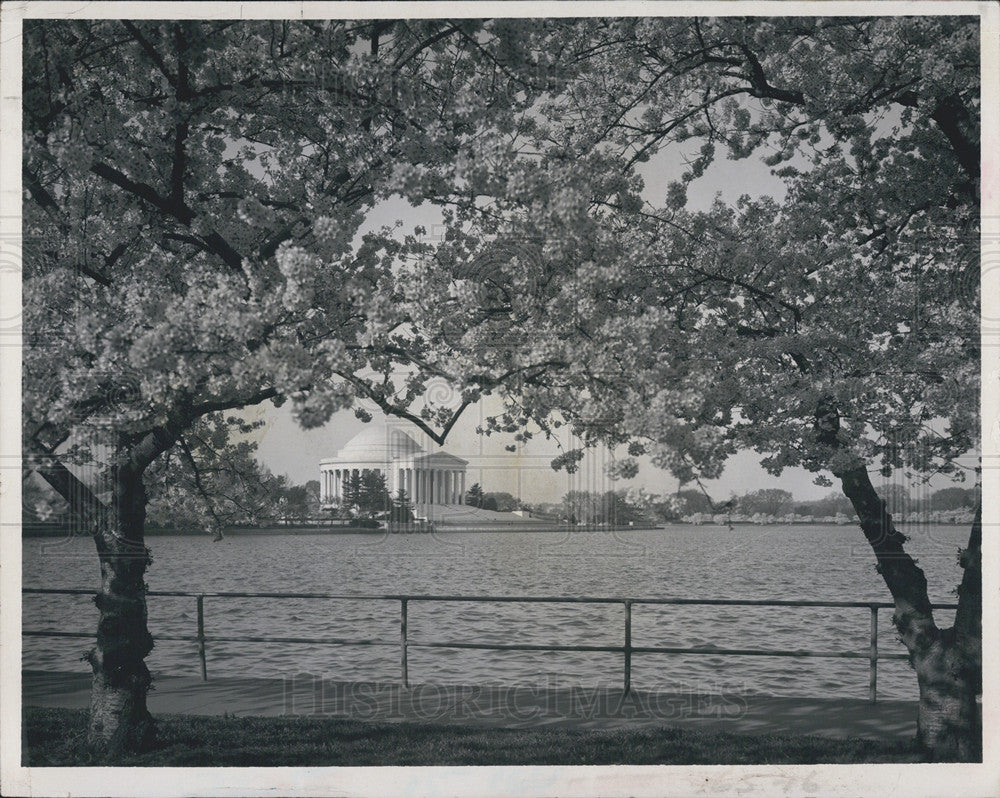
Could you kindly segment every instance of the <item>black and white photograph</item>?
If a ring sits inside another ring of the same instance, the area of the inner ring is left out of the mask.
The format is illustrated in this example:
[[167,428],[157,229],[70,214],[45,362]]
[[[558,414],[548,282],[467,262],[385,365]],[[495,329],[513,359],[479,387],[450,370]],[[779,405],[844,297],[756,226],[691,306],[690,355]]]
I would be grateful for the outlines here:
[[1000,276],[1000,6],[969,2],[66,3],[37,1],[0,8],[2,94],[0,244],[0,403],[2,794],[15,796],[196,795],[548,796],[785,795],[1000,795],[997,680]]

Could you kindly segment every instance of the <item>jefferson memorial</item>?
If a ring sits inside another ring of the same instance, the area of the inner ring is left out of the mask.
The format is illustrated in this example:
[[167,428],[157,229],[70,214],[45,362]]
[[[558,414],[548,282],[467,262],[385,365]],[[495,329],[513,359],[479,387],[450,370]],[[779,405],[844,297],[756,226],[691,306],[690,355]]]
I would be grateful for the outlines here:
[[366,471],[376,471],[385,475],[388,488],[393,496],[402,488],[413,505],[459,505],[464,503],[466,469],[468,461],[442,451],[428,452],[409,436],[398,429],[377,426],[365,429],[353,438],[334,456],[320,461],[321,479],[321,503],[325,506],[339,505],[342,495],[342,485],[354,474],[359,475]]

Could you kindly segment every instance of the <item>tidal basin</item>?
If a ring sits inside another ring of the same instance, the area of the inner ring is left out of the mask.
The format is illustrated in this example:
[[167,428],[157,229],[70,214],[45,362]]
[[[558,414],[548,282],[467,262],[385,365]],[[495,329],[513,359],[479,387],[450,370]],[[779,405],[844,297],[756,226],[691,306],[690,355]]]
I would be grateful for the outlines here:
[[[314,534],[230,535],[218,544],[199,536],[152,536],[148,589],[197,592],[322,592],[348,595],[413,594],[484,596],[600,596],[629,598],[840,601],[888,601],[862,533],[853,525],[677,526],[648,530],[511,532],[503,531],[392,535]],[[347,682],[394,682],[400,677],[398,602],[208,597],[205,601],[208,676],[286,679],[301,675]],[[638,605],[632,609],[632,646],[802,649],[867,652],[869,642],[868,608]],[[632,685],[639,690],[864,698],[868,695],[868,662],[864,659],[793,658],[637,653],[631,663]],[[419,602],[410,606],[407,629],[411,639],[537,645],[622,645],[621,605]],[[622,655],[602,652],[492,651],[418,647],[409,652],[409,680],[414,683],[468,685],[621,686]],[[24,539],[23,583],[26,588],[94,589],[97,578],[91,539]],[[932,525],[907,527],[914,553],[927,576],[933,603],[954,603],[950,588],[960,580],[956,554],[969,534],[964,526]],[[23,628],[74,631],[94,629],[98,614],[87,596],[24,594]],[[87,673],[80,656],[89,641],[25,636],[22,666],[26,669]],[[192,636],[196,630],[194,598],[151,596],[148,621],[153,635]],[[158,641],[148,660],[154,676],[199,676],[198,650],[194,641]],[[915,700],[917,679],[904,660],[886,660],[878,664],[878,699]],[[211,642],[212,635],[384,639],[384,647]],[[879,612],[879,652],[902,653],[888,610]],[[938,610],[937,624],[950,625],[952,612]]]

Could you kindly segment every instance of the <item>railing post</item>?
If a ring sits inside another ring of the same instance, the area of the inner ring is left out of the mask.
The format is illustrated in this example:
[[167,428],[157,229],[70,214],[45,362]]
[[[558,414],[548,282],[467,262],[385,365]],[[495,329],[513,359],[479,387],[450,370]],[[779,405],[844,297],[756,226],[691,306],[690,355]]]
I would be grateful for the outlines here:
[[407,609],[408,601],[404,597],[401,601],[400,630],[401,679],[403,688],[408,688],[408,654],[407,631]]
[[627,600],[624,602],[625,612],[625,628],[624,645],[623,649],[624,653],[624,679],[623,696],[629,696],[631,688],[631,658],[632,654],[631,641],[632,624],[631,621],[631,610],[632,602]]
[[203,681],[207,681],[207,669],[204,618],[204,596],[200,594],[196,598],[197,604],[198,647],[200,662],[201,676]]
[[877,672],[878,650],[878,609],[877,605],[870,605],[870,634],[869,657],[869,698],[872,703],[877,702]]

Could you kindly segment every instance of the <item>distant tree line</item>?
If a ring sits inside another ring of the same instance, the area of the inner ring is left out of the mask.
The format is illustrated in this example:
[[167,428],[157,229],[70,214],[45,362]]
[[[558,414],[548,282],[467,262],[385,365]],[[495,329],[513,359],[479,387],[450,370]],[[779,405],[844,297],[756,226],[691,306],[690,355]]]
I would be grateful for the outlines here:
[[[657,515],[663,520],[675,520],[697,514],[714,514],[725,512],[733,515],[782,517],[790,514],[818,518],[844,516],[851,518],[854,511],[849,499],[842,492],[832,491],[820,499],[796,500],[791,492],[776,487],[752,491],[732,498],[726,502],[713,500],[702,491],[695,489],[684,489],[674,494],[675,504],[673,508],[663,505]],[[923,495],[915,495],[903,485],[885,484],[878,489],[890,512],[895,515],[905,516],[940,511],[973,510],[978,499],[978,491],[972,488],[948,487]]]
[[[791,492],[776,488],[760,489],[726,499],[716,499],[697,488],[684,488],[672,494],[654,495],[625,490],[600,492],[570,491],[558,503],[544,502],[521,506],[536,515],[582,525],[677,522],[696,515],[759,516],[780,518],[790,515],[818,518],[852,517],[853,510],[849,500],[841,492],[833,491],[820,499],[796,500]],[[950,487],[938,490],[924,496],[914,495],[903,486],[889,484],[879,487],[890,512],[902,517],[940,511],[973,510],[978,498],[977,489]]]

